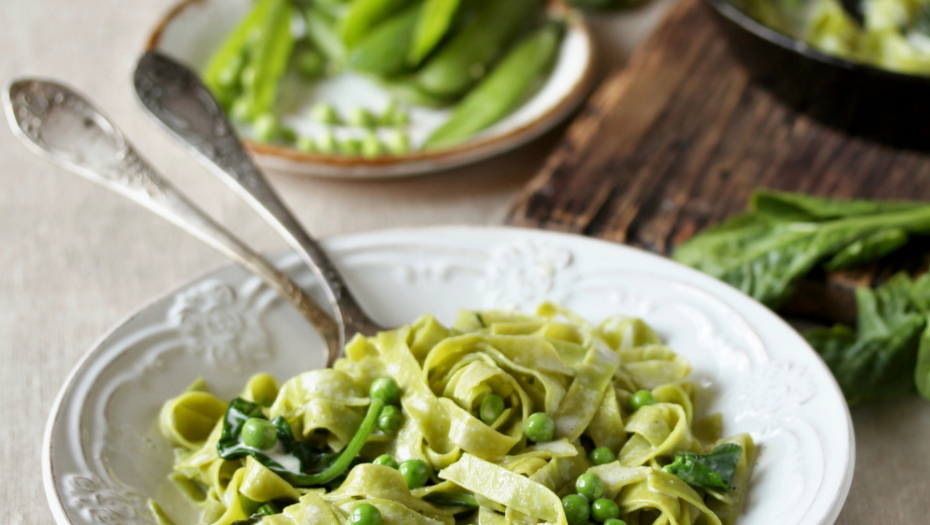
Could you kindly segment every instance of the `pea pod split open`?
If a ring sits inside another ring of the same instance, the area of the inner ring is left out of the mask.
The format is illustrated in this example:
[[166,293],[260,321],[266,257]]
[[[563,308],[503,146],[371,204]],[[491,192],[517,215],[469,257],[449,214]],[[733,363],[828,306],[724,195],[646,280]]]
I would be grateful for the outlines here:
[[520,104],[551,66],[558,51],[562,28],[560,24],[552,22],[533,33],[517,44],[490,74],[458,104],[449,120],[435,131],[423,146],[428,149],[437,149],[456,145],[467,140],[477,133],[496,123]]

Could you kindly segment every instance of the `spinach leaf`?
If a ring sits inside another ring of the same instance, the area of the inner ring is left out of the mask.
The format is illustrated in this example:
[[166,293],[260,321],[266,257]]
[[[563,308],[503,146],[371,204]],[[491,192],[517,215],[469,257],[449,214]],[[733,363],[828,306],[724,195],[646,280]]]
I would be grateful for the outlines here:
[[839,201],[799,195],[760,191],[752,197],[753,210],[733,218],[696,236],[678,247],[673,256],[677,260],[721,279],[771,307],[777,307],[791,294],[793,285],[797,280],[810,272],[821,262],[832,258],[831,265],[842,266],[866,263],[884,256],[900,247],[910,234],[930,234],[930,206],[916,203],[897,202]]
[[771,216],[789,220],[814,221],[861,216],[914,209],[925,205],[918,202],[832,199],[824,198],[798,193],[774,191],[770,190],[758,190],[750,197],[750,206],[753,210]]
[[838,270],[856,267],[881,258],[903,247],[910,240],[907,232],[898,228],[881,230],[869,236],[854,242],[839,252],[823,266],[828,270]]
[[[224,459],[239,459],[246,456],[251,456],[263,465],[296,487],[304,487],[325,485],[340,477],[351,465],[373,431],[384,402],[373,398],[367,414],[356,434],[347,446],[339,453],[331,453],[324,450],[296,440],[287,421],[279,416],[272,421],[278,434],[278,444],[270,451],[262,451],[245,445],[241,439],[242,428],[247,420],[253,417],[266,419],[260,406],[240,398],[231,401],[224,418],[223,429],[217,448],[219,456]],[[298,459],[299,471],[289,470],[278,461],[282,455]]]
[[676,454],[673,463],[666,466],[664,470],[678,477],[693,487],[714,488],[725,490],[729,490],[740,458],[743,452],[742,447],[734,444],[724,444],[714,449],[711,453],[702,455],[691,452],[680,452]]
[[[803,335],[821,356],[835,376],[848,402],[852,405],[866,400],[891,397],[912,392],[928,380],[918,364],[918,355],[924,346],[930,348],[930,338],[927,334],[928,304],[930,300],[930,276],[926,275],[912,282],[905,274],[897,274],[877,289],[859,288],[856,292],[858,315],[858,332],[843,326],[809,331]],[[930,368],[930,355],[926,365]]]

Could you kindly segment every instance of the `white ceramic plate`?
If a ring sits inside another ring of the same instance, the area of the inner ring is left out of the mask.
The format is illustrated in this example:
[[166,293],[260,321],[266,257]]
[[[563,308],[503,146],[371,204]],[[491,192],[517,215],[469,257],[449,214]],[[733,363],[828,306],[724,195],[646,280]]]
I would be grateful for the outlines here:
[[[263,167],[305,175],[350,178],[396,177],[422,174],[460,166],[486,159],[521,145],[542,134],[567,116],[583,99],[593,82],[594,48],[593,40],[583,16],[572,16],[555,65],[548,79],[535,95],[507,117],[462,145],[451,149],[369,159],[364,158],[303,153],[295,149],[247,140],[249,130],[241,130],[248,146]],[[149,39],[148,50],[156,49],[186,63],[198,71],[203,71],[210,58],[226,36],[247,11],[252,0],[184,0],[161,21]],[[328,101],[344,116],[361,104],[379,115],[392,99],[389,93],[361,75],[346,73],[323,81],[308,89],[304,83],[284,81],[279,105],[285,114],[283,121],[303,135],[319,136],[326,128],[309,118],[309,109],[318,101]],[[449,111],[413,107],[410,114],[411,124],[408,129],[414,146],[422,143],[432,131],[448,119]],[[340,128],[335,131],[337,138],[360,137],[360,131]]]
[[[450,323],[458,308],[495,308],[516,306],[530,312],[541,301],[554,299],[595,322],[615,312],[643,317],[671,347],[693,361],[693,379],[701,388],[698,413],[723,412],[726,434],[749,432],[761,447],[741,525],[830,525],[835,521],[850,486],[854,461],[854,437],[847,407],[828,369],[799,335],[769,310],[721,282],[665,259],[627,247],[576,236],[519,229],[466,227],[404,230],[340,237],[324,243],[364,306],[379,321],[388,325],[406,324],[427,311]],[[155,496],[171,515],[195,521],[166,478],[173,462],[170,447],[158,433],[155,420],[161,404],[181,391],[200,374],[217,394],[231,399],[254,371],[268,371],[282,380],[325,363],[323,344],[297,312],[257,279],[238,267],[227,267],[190,283],[144,307],[101,340],[74,370],[59,396],[48,423],[43,456],[44,485],[57,522],[62,525],[137,525],[151,523],[143,504]],[[320,299],[318,286],[296,256],[289,253],[274,260]]]

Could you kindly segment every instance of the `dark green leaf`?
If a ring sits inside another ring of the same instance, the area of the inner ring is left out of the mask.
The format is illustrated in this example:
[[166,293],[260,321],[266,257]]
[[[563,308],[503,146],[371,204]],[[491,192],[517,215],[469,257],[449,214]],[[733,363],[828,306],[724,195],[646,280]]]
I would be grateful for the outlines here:
[[856,343],[856,332],[852,329],[843,325],[837,325],[831,328],[821,328],[810,330],[804,333],[804,337],[813,348],[817,351],[832,371],[837,368],[850,348]]
[[750,205],[753,210],[769,215],[787,220],[798,221],[818,221],[841,218],[854,217],[914,209],[926,205],[918,202],[828,199],[799,193],[783,192],[767,190],[758,190],[752,194]]
[[930,233],[930,206],[907,203],[868,203],[860,201],[835,201],[773,193],[757,193],[754,200],[758,210],[732,219],[693,238],[680,246],[674,255],[675,259],[721,279],[771,307],[778,307],[790,294],[794,283],[815,268],[820,262],[846,250],[858,254],[857,263],[870,261],[866,255],[874,257],[887,255],[883,250],[859,250],[851,247],[884,231],[895,230],[908,234]]
[[918,352],[927,323],[927,314],[924,305],[927,299],[928,276],[913,282],[902,274],[898,274],[877,289],[860,288],[856,291],[858,314],[858,333],[844,326],[810,331],[805,336],[822,357],[835,376],[849,403],[853,404],[872,399],[886,398],[913,392],[915,384],[915,370],[918,366]]
[[680,452],[676,454],[673,463],[665,467],[666,471],[678,477],[693,487],[712,488],[729,490],[740,458],[743,452],[740,446],[733,444],[725,444],[714,449],[711,453],[702,455],[690,452]]
[[879,231],[872,235],[854,242],[839,252],[829,261],[825,265],[826,270],[839,270],[859,266],[880,259],[904,246],[909,241],[909,236],[906,231],[898,228],[892,228]]
[[306,486],[320,484],[313,475],[321,473],[333,465],[340,454],[331,453],[296,440],[287,421],[281,417],[273,419],[278,435],[278,440],[284,453],[294,456],[300,463],[300,472],[294,472],[287,469],[264,452],[247,446],[241,440],[242,428],[247,420],[254,417],[265,419],[261,406],[238,397],[230,403],[225,416],[222,435],[217,444],[218,455],[224,459],[239,459],[246,456],[251,456],[268,468],[295,486]]

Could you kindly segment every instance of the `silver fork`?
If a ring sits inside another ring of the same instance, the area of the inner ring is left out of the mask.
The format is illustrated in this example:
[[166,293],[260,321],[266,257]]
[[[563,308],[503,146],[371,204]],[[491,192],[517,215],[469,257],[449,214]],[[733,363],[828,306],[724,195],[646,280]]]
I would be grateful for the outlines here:
[[74,173],[127,197],[170,221],[221,252],[263,279],[299,310],[323,338],[328,348],[328,365],[332,364],[342,351],[341,331],[337,323],[299,287],[289,278],[196,206],[156,171],[135,149],[117,126],[85,97],[67,86],[51,81],[36,79],[21,79],[13,82],[4,93],[4,106],[15,135],[31,150]]
[[149,51],[139,60],[134,75],[134,83],[137,95],[143,106],[178,140],[194,152],[200,161],[208,165],[217,176],[239,194],[276,229],[326,286],[332,306],[342,324],[341,340],[342,344],[356,334],[373,335],[384,328],[369,317],[361,307],[345,283],[336,267],[319,244],[306,232],[290,211],[282,202],[245,150],[220,105],[194,72],[172,59],[155,51]]

